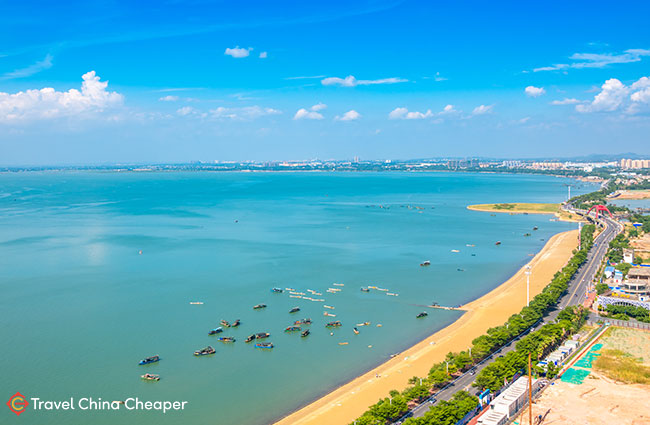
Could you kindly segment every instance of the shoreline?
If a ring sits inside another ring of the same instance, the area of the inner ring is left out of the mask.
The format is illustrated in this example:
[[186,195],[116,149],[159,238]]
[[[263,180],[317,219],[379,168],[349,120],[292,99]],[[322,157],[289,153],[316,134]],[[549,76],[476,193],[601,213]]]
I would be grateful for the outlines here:
[[[278,425],[300,424],[305,425],[333,425],[350,423],[363,413],[368,407],[379,399],[387,396],[391,389],[403,390],[408,384],[408,379],[415,375],[426,376],[432,364],[443,360],[447,352],[465,350],[470,346],[473,339],[483,334],[490,328],[502,324],[513,314],[519,312],[526,302],[525,265],[505,282],[473,301],[460,307],[467,311],[459,319],[402,352],[397,356],[366,372],[275,422]],[[572,230],[556,234],[550,238],[545,245],[527,264],[531,266],[530,288],[531,298],[540,292],[551,280],[556,271],[565,265],[572,255],[572,251],[577,245],[578,230]]]

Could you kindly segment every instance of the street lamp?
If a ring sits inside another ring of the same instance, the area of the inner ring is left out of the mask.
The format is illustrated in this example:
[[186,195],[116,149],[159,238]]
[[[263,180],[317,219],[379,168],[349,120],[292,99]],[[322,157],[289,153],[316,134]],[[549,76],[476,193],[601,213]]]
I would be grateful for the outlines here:
[[527,277],[527,302],[526,306],[528,307],[529,306],[530,296],[530,282],[531,266],[529,265],[526,266],[526,271],[525,273]]

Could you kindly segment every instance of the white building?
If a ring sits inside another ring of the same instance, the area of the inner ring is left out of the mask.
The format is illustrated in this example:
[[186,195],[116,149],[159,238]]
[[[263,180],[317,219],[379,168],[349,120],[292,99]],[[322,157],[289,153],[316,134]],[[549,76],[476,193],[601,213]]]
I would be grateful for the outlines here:
[[[511,418],[527,404],[529,395],[528,394],[528,376],[522,376],[490,403],[490,408],[486,413],[491,412],[499,414],[504,414],[509,418]],[[532,384],[532,390],[533,396],[539,390],[541,383],[538,379],[533,379]]]

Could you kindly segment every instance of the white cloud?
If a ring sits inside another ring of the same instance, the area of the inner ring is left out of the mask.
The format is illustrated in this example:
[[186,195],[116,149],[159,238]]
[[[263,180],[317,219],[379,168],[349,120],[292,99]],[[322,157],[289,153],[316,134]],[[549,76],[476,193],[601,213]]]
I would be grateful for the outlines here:
[[576,110],[583,113],[594,112],[613,112],[621,110],[628,114],[634,114],[642,111],[650,106],[650,78],[646,77],[642,77],[632,84],[627,86],[617,79],[613,78],[606,81],[601,87],[600,91],[590,103],[577,105]]
[[326,78],[321,81],[322,85],[328,86],[331,85],[335,85],[345,87],[352,87],[360,85],[392,84],[406,82],[409,80],[394,77],[374,80],[358,80],[353,76],[351,75],[344,78],[332,77]]
[[588,68],[602,68],[612,64],[621,64],[641,61],[643,57],[650,56],[650,50],[646,49],[628,49],[621,53],[575,53],[568,58],[575,62],[557,64],[533,69],[534,72],[564,70],[571,68],[577,69]]
[[180,97],[172,95],[168,95],[159,98],[159,101],[167,102],[171,102],[178,101]]
[[341,116],[337,116],[336,115],[335,120],[342,121],[352,121],[357,120],[361,118],[361,114],[354,110],[351,110],[346,112]]
[[646,77],[643,77],[631,85],[631,90],[639,90],[632,93],[630,98],[633,102],[650,103],[650,78]]
[[259,54],[259,58],[260,58],[264,59],[268,57],[268,53],[265,51],[264,51]]
[[210,110],[210,116],[214,118],[238,120],[251,120],[266,116],[281,114],[282,112],[276,109],[265,107],[256,106],[240,107],[232,108],[224,107],[220,107]]
[[596,95],[591,103],[584,105],[577,105],[575,109],[579,112],[602,112],[613,111],[619,108],[624,102],[629,90],[620,80],[613,78],[606,81],[601,87],[601,92]]
[[406,108],[402,107],[398,107],[389,113],[389,119],[404,119],[408,120],[419,119],[424,119],[429,118],[434,116],[431,110],[427,110],[426,112],[410,111]]
[[187,106],[179,108],[177,111],[176,111],[178,115],[183,116],[185,116],[196,113],[196,111],[194,108]]
[[241,58],[248,57],[253,49],[252,47],[246,48],[241,48],[238,46],[234,47],[236,48],[226,48],[224,54],[227,55],[231,56],[234,58]]
[[546,93],[545,89],[543,87],[527,86],[525,90],[526,95],[530,97],[538,97]]
[[108,82],[101,82],[94,70],[82,75],[83,82],[80,91],[74,88],[64,92],[57,91],[53,88],[33,89],[12,94],[0,92],[0,121],[7,122],[34,119],[46,119],[67,116],[79,117],[86,114],[100,112],[106,109],[122,105],[123,97],[120,93],[106,91]]
[[582,103],[583,102],[579,100],[574,98],[566,98],[562,100],[555,100],[551,102],[551,105],[569,105]]
[[455,113],[459,112],[455,109],[454,110],[454,106],[450,104],[449,104],[445,106],[441,112],[439,112],[439,115],[443,115]]
[[53,65],[53,56],[48,53],[44,59],[33,64],[27,67],[15,70],[4,74],[0,76],[0,80],[6,80],[18,78],[22,78],[30,76],[47,69],[51,68]]
[[327,108],[327,105],[322,103],[317,103],[319,104],[313,105],[310,109],[313,111],[319,111],[323,110]]
[[474,115],[481,115],[491,113],[493,108],[493,105],[480,105],[475,108],[474,109],[472,113]]
[[304,108],[300,108],[295,114],[293,118],[295,120],[309,119],[310,120],[320,120],[324,118],[323,115],[315,111],[310,111]]

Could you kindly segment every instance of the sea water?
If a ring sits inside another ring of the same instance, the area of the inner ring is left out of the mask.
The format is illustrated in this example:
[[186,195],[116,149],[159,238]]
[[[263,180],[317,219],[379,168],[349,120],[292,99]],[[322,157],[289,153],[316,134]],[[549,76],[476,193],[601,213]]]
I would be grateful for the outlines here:
[[[550,176],[456,173],[343,173],[69,172],[0,173],[0,394],[7,399],[16,392],[43,400],[96,399],[118,401],[132,397],[154,401],[188,401],[184,411],[29,411],[20,416],[21,424],[262,424],[272,422],[378,364],[457,319],[460,312],[425,308],[433,302],[452,307],[472,300],[502,283],[531,258],[554,233],[576,228],[574,223],[551,221],[552,216],[495,214],[466,210],[467,204],[499,202],[560,202],[565,199],[566,183],[577,184],[574,195],[592,190],[593,186]],[[223,319],[243,323],[219,335],[236,337],[236,344],[225,344],[206,334]],[[243,340],[254,332],[270,332],[273,350],[260,350]],[[306,316],[313,320],[309,337],[284,332],[285,327]],[[292,288],[323,303],[270,292],[271,287]],[[218,350],[214,356],[194,357],[193,351],[211,345]],[[138,360],[159,353],[161,362],[139,367]],[[0,423],[13,423],[15,414],[0,408]],[[147,372],[161,375],[160,382],[143,382],[139,376]],[[324,324],[337,319],[344,323],[340,329],[327,329]],[[352,327],[369,320],[357,336]],[[368,285],[388,290],[361,292]],[[414,317],[425,309],[430,314],[422,320]],[[257,303],[266,303],[267,309],[252,310]],[[302,311],[289,314],[295,305]],[[429,259],[430,267],[419,265]]]

